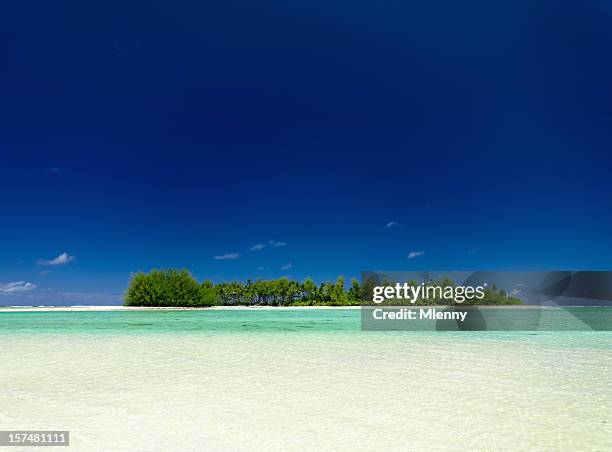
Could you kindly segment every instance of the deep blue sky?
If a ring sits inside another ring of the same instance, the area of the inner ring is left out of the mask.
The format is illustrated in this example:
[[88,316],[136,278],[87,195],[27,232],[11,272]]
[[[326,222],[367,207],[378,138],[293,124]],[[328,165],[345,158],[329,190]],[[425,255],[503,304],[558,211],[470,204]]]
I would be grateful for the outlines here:
[[[288,276],[322,279],[357,276],[360,270],[473,269],[611,269],[612,221],[612,7],[606,2],[519,1],[507,3],[434,1],[351,2],[325,1],[180,1],[106,2],[3,2],[0,8],[0,282],[0,304],[53,301],[64,297],[75,303],[116,301],[132,271],[168,266],[190,268],[197,277],[223,280]],[[64,252],[73,257],[61,265],[43,264]],[[238,252],[237,260],[212,258]],[[249,251],[255,244],[266,244],[263,250]],[[269,241],[285,242],[286,246],[271,246]],[[425,253],[408,259],[409,252]]]

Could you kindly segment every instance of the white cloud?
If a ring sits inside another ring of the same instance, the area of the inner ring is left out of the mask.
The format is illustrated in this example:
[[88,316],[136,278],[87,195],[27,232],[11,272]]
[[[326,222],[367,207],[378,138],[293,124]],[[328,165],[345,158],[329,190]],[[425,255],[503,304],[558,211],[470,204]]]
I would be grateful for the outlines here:
[[68,253],[64,252],[62,253],[56,257],[50,260],[39,259],[38,262],[39,265],[45,265],[56,266],[63,265],[67,264],[75,259],[75,256],[69,255]]
[[38,273],[40,276],[44,276],[49,274],[50,272],[51,274],[51,270],[43,270]]
[[287,246],[286,242],[282,241],[279,241],[271,240],[268,242],[271,246],[276,247],[282,247]]
[[0,284],[0,293],[7,294],[18,292],[24,292],[33,290],[38,286],[35,284],[23,281],[19,281],[17,282],[11,282],[4,284]]
[[258,267],[257,269],[258,271],[262,271],[265,270],[265,267],[261,266],[263,267]]
[[407,259],[412,259],[425,254],[425,251],[412,251],[408,254]]
[[124,297],[120,294],[83,293],[58,291],[48,288],[37,287],[36,290],[30,290],[14,291],[6,293],[0,292],[0,299],[3,305],[24,306],[67,306],[90,305],[121,305]]
[[391,221],[386,224],[385,229],[388,229],[399,226],[399,223],[398,223],[394,221]]
[[291,262],[281,267],[281,270],[287,270],[291,268],[292,268],[292,264]]
[[239,258],[240,257],[240,253],[225,253],[227,254],[213,256],[213,259],[216,260],[234,260]]
[[260,243],[255,245],[250,248],[250,251],[259,251],[265,248],[265,245]]

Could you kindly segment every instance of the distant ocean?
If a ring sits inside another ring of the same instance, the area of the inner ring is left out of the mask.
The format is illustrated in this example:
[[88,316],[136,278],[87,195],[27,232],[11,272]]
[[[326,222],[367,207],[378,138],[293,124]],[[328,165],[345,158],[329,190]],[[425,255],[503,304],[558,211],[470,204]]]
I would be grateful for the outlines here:
[[0,337],[3,363],[0,375],[0,422],[3,430],[70,430],[71,450],[433,450],[612,450],[612,331],[451,332],[361,332],[359,310],[250,310],[56,312],[0,312]]

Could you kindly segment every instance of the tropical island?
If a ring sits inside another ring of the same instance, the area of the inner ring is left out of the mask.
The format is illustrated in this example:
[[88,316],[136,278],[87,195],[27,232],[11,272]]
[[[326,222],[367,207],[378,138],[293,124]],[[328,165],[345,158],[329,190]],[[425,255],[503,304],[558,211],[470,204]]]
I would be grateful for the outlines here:
[[[148,273],[140,272],[134,274],[131,279],[125,297],[125,306],[154,307],[197,307],[230,306],[355,306],[371,304],[372,287],[378,282],[371,280],[366,280],[363,287],[357,279],[353,278],[347,288],[345,278],[340,276],[333,282],[323,282],[318,285],[311,278],[307,278],[302,282],[284,277],[271,280],[261,280],[241,282],[224,282],[216,284],[209,280],[198,282],[187,269],[167,269],[163,270],[153,270]],[[472,301],[462,304],[495,305],[511,305],[522,304],[521,300],[493,286],[484,290],[484,297],[476,302]],[[441,298],[418,299],[413,305],[450,305],[449,301]],[[426,284],[451,286],[455,283],[447,278],[440,281],[429,280]],[[390,300],[385,304],[399,304],[394,300]],[[389,280],[382,284],[393,284]]]

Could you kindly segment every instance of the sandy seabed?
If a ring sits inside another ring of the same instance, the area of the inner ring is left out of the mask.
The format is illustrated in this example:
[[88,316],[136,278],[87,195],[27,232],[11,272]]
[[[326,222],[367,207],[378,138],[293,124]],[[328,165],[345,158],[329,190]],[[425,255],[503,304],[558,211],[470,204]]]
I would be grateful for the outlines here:
[[186,450],[277,451],[534,450],[612,450],[612,353],[610,336],[592,336],[601,344],[593,349],[551,334],[533,337],[525,333],[504,336],[439,334],[315,333],[250,333],[234,334],[7,334],[2,336],[3,367],[0,376],[0,423],[5,429],[70,430],[72,451],[151,451]]

